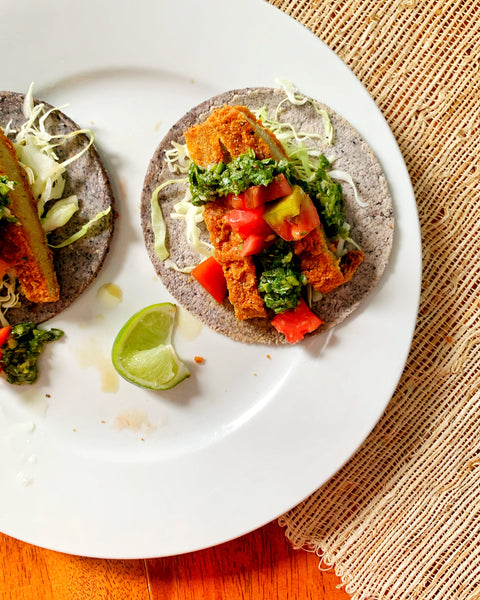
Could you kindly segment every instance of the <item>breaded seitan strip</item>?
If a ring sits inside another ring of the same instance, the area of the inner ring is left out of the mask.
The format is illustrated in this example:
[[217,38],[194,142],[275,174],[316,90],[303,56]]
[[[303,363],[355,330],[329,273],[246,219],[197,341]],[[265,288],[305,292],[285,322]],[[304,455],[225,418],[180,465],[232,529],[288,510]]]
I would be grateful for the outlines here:
[[222,161],[228,163],[231,159],[230,155],[221,143],[218,133],[208,120],[191,127],[184,133],[190,158],[197,165],[205,168],[213,164],[217,164]]
[[340,268],[340,260],[331,251],[328,245],[321,225],[300,240],[294,242],[294,251],[299,256],[301,270],[314,289],[322,293],[327,293],[343,284],[345,280],[345,278]]
[[364,252],[360,250],[349,250],[341,259],[340,268],[344,277],[344,283],[350,280],[360,264],[364,261]]
[[[12,265],[8,262],[0,258],[0,280],[3,279],[4,275],[8,272]],[[2,232],[0,228],[0,239],[1,241]]]
[[266,318],[266,311],[263,300],[258,290],[258,282],[254,263],[250,256],[242,257],[240,253],[241,245],[241,237],[233,231],[225,216],[228,210],[223,201],[217,201],[206,204],[204,211],[204,219],[210,234],[210,238],[215,250],[215,258],[222,266],[226,278],[230,301],[234,308],[237,319],[242,320],[258,317]]
[[213,111],[206,121],[191,127],[185,132],[185,136],[189,155],[195,164],[204,167],[223,161],[228,162],[252,149],[258,159],[273,158],[279,160],[286,157],[284,150],[280,143],[255,117],[248,108],[240,106],[236,107],[226,105]]
[[16,182],[15,187],[7,194],[10,200],[9,209],[16,218],[17,222],[7,224],[3,232],[3,247],[5,253],[8,246],[14,251],[16,258],[13,265],[23,292],[28,300],[38,303],[57,301],[59,297],[59,287],[53,264],[52,255],[47,243],[46,236],[39,219],[36,203],[31,190],[25,170],[19,163],[14,146],[0,128],[0,174],[6,174],[10,180]]
[[256,135],[262,139],[269,148],[270,156],[266,157],[266,159],[270,157],[277,161],[288,158],[283,146],[271,131],[263,125],[247,107],[243,106],[235,106],[234,108],[242,113],[254,129]]

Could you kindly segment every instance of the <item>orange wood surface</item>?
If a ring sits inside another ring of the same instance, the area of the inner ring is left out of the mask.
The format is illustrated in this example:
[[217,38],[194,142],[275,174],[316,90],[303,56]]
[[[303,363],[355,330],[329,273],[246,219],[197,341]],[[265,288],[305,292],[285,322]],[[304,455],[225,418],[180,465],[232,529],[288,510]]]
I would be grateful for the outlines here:
[[39,548],[0,534],[0,600],[191,600],[201,598],[208,600],[257,600],[261,599],[284,600],[350,600],[349,596],[339,587],[340,581],[332,571],[318,570],[319,559],[316,555],[292,548],[277,523],[273,522],[236,540],[202,551],[173,557],[142,560],[106,560],[73,556]]

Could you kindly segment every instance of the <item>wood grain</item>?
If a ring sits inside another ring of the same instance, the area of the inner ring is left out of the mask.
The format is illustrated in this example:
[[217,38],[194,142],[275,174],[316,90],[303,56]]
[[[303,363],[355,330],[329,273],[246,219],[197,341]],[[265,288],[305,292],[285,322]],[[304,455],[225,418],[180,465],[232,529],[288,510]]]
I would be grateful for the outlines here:
[[339,587],[340,581],[332,571],[320,571],[318,567],[319,559],[316,555],[292,548],[277,523],[273,522],[260,529],[238,539],[206,550],[173,557],[144,560],[105,560],[73,556],[35,547],[0,533],[0,600],[191,600],[201,598],[212,600],[228,599],[255,600],[271,599],[280,600],[349,600],[349,596]]
[[165,559],[155,559],[147,562],[147,569],[152,596],[152,600],[192,600],[200,597],[211,600],[230,599],[254,600],[261,599],[290,600],[349,600],[349,596],[342,590],[338,588],[340,581],[333,571],[320,571],[318,567],[319,559],[316,555],[302,550],[294,550],[285,538],[283,531],[275,521],[264,527],[238,539],[203,551]]

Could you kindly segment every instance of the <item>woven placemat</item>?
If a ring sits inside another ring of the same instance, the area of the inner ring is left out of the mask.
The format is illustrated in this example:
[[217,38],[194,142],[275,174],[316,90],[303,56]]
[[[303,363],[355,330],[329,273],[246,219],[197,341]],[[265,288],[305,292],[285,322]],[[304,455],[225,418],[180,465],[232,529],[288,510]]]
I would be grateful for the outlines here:
[[420,309],[413,343],[403,376],[383,417],[364,444],[339,473],[314,495],[279,519],[293,545],[318,552],[327,564],[334,565],[352,599],[404,600],[480,600],[480,296],[477,288],[480,274],[480,3],[470,0],[400,0],[385,2],[378,0],[268,0],[307,27],[340,56],[368,89],[391,127],[406,162],[417,199],[423,246],[423,279]]

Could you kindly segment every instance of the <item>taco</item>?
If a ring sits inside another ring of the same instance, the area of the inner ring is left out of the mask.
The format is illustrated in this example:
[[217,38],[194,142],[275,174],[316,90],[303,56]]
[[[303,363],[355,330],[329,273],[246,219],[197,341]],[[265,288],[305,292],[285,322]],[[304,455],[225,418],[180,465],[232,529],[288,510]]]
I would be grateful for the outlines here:
[[91,132],[81,130],[78,125],[60,110],[34,99],[31,90],[26,95],[8,91],[0,91],[0,186],[0,248],[0,306],[2,323],[12,325],[29,322],[38,324],[50,319],[69,306],[93,281],[101,268],[110,246],[114,221],[114,199],[110,183],[102,161],[92,142]]
[[[213,329],[238,341],[273,344],[291,342],[328,330],[349,316],[378,282],[388,261],[392,245],[394,224],[392,202],[380,164],[369,147],[353,127],[328,106],[287,89],[248,88],[225,92],[193,108],[171,128],[156,150],[150,162],[143,186],[141,218],[147,251],[156,271],[171,294],[185,307]],[[199,263],[207,268],[207,261],[219,264],[227,285],[226,298],[217,295],[217,301],[205,288],[205,281],[197,276]],[[287,189],[278,185],[286,179]]]

